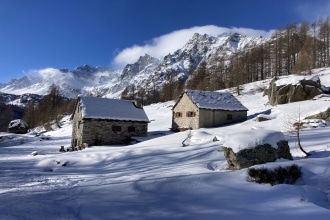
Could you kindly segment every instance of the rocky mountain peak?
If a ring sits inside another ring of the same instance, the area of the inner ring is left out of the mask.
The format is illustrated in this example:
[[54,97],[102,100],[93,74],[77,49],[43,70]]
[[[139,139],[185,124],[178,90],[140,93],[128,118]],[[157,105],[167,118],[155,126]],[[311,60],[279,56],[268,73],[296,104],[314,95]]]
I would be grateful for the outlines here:
[[155,58],[147,54],[143,55],[145,56],[140,56],[138,60],[135,64],[139,66],[139,70],[141,70],[147,66],[151,64],[157,63],[159,62],[158,59]]
[[143,55],[145,56],[140,56],[137,62],[131,64],[127,64],[124,68],[121,75],[121,79],[127,78],[127,77],[131,78],[137,74],[142,71],[149,66],[156,66],[159,64],[159,60],[147,54]]
[[226,60],[237,51],[250,45],[254,45],[261,41],[256,38],[242,35],[238,33],[225,33],[215,37],[205,34],[195,33],[187,42],[183,47],[165,56],[160,60],[147,54],[140,56],[135,63],[127,64],[122,70],[114,71],[109,68],[97,67],[87,64],[80,66],[73,70],[63,69],[54,70],[54,74],[50,74],[48,78],[44,75],[41,77],[35,77],[31,76],[16,80],[8,84],[0,85],[0,91],[10,93],[19,94],[35,92],[43,96],[48,90],[49,84],[55,82],[64,91],[66,96],[71,97],[81,94],[94,94],[98,96],[113,97],[118,98],[126,88],[131,87],[135,89],[135,92],[143,91],[143,93],[160,89],[169,81],[178,81],[183,85],[189,77],[198,67],[202,60],[206,62],[207,66],[211,66],[212,60],[216,61],[221,56]]
[[97,67],[96,67],[86,64],[83,65],[78,67],[74,70],[71,72],[77,75],[82,75],[95,73],[101,71],[99,70],[103,68]]

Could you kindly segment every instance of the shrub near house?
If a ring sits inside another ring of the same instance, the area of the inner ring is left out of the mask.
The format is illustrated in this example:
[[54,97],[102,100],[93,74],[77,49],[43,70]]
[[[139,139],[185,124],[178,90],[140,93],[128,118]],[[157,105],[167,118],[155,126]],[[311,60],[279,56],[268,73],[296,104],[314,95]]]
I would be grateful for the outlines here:
[[133,101],[92,97],[79,97],[76,104],[73,116],[72,143],[71,143],[73,147],[81,145],[85,143],[91,146],[96,145],[107,145],[112,144],[129,143],[131,136],[147,136],[147,132],[149,120],[142,107],[138,107]]

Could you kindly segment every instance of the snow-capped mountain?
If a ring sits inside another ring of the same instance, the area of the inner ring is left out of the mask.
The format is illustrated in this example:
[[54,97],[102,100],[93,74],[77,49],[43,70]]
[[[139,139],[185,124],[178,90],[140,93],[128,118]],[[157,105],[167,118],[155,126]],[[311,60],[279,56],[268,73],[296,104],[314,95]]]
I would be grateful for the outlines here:
[[160,85],[168,80],[170,74],[179,80],[186,80],[192,72],[199,64],[202,60],[206,56],[214,51],[217,46],[217,42],[219,41],[219,38],[206,35],[207,34],[201,35],[197,33],[186,43],[184,47],[176,51],[172,54],[165,56],[163,60],[158,67],[155,72],[148,80],[145,84],[147,85],[152,82]]
[[112,78],[114,71],[108,68],[95,67],[88,65],[84,65],[79,67],[72,71],[70,71],[67,69],[63,69],[47,68],[42,70],[36,71],[19,79],[15,79],[11,81],[7,84],[5,84],[0,87],[0,91],[5,93],[9,93],[13,94],[20,95],[28,93],[32,93],[40,95],[44,95],[48,93],[51,85],[54,84],[60,87],[63,92],[63,95],[67,97],[74,97],[80,94],[84,91],[84,88],[100,84],[102,80],[107,81]]
[[216,37],[205,34],[203,35],[196,33],[185,45],[185,46],[171,54],[166,55],[151,75],[147,78],[141,81],[141,83],[136,84],[130,89],[135,90],[135,93],[142,89],[144,93],[151,93],[155,88],[159,90],[164,84],[170,80],[179,81],[184,84],[186,81],[203,60],[208,63],[216,56],[223,56],[227,59],[236,52],[259,44],[265,41],[261,36],[245,36],[237,33],[229,34],[223,34]]
[[128,64],[121,70],[114,70],[110,68],[100,67],[94,67],[86,64],[73,70],[49,68],[37,71],[33,74],[27,75],[19,79],[14,79],[8,83],[0,85],[0,92],[21,95],[27,93],[32,93],[40,95],[46,95],[49,89],[52,84],[56,84],[63,91],[63,95],[70,98],[86,94],[105,97],[118,98],[126,88],[127,93],[138,92],[143,90],[144,94],[156,89],[160,90],[169,79],[179,81],[183,84],[202,61],[209,62],[215,57],[220,56],[228,57],[237,51],[251,47],[264,41],[260,36],[256,37],[246,36],[235,33],[223,34],[215,37],[196,33],[192,37],[182,48],[167,55],[161,59],[154,58],[147,54],[141,57],[134,63]]

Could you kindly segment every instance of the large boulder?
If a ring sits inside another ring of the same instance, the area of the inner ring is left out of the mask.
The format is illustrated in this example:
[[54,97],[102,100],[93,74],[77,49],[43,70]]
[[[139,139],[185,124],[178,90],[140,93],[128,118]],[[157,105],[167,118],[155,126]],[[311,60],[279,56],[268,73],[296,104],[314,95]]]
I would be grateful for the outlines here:
[[297,76],[292,75],[288,76],[279,78],[275,77],[270,83],[268,88],[264,91],[264,95],[268,95],[269,104],[274,105],[307,100],[311,99],[318,95],[322,93],[322,88],[320,80],[318,76]]
[[21,119],[17,119],[12,121],[9,123],[8,129],[8,132],[12,133],[21,134],[26,134],[28,132],[29,128],[28,124],[23,120]]
[[228,165],[228,169],[239,169],[246,168],[252,166],[256,164],[261,164],[269,162],[273,162],[278,159],[281,158],[292,160],[292,157],[288,143],[283,133],[275,131],[261,129],[259,130],[246,131],[244,132],[231,135],[227,141],[223,145],[224,157],[225,155]]

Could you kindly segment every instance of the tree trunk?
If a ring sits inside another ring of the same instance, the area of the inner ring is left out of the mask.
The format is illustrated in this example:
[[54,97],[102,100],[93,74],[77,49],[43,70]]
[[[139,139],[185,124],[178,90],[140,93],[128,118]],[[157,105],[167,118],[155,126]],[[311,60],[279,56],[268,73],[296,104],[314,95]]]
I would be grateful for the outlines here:
[[301,144],[300,137],[300,132],[301,131],[297,130],[297,136],[298,146],[300,150],[304,153],[306,157],[310,156],[311,154],[305,151],[302,146]]

